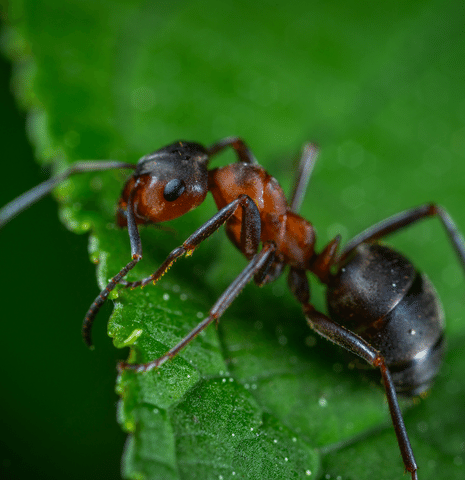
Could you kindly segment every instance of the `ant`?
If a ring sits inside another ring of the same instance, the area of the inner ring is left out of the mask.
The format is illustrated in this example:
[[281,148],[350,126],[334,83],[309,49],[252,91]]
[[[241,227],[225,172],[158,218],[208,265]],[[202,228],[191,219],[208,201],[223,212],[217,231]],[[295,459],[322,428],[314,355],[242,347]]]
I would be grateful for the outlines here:
[[[116,217],[118,226],[128,228],[132,258],[111,280],[94,301],[85,316],[82,332],[87,345],[92,346],[91,330],[96,314],[112,290],[119,284],[127,288],[143,287],[151,282],[156,283],[177,259],[184,255],[190,255],[199,244],[223,225],[229,238],[248,260],[248,264],[213,305],[208,316],[163,356],[143,364],[119,363],[119,370],[131,370],[141,373],[157,368],[175,356],[212,322],[216,322],[251,279],[261,286],[277,279],[289,265],[288,286],[301,306],[308,325],[320,335],[357,355],[380,370],[397,439],[404,464],[413,480],[417,479],[417,467],[396,395],[415,396],[427,391],[439,370],[445,345],[442,307],[433,286],[426,275],[418,271],[402,254],[376,241],[428,217],[439,217],[465,271],[465,251],[464,240],[448,213],[434,202],[409,209],[373,225],[348,242],[339,253],[341,236],[337,235],[319,252],[315,252],[316,236],[313,225],[298,214],[318,153],[318,148],[312,144],[305,145],[289,202],[277,181],[260,166],[243,140],[236,137],[228,137],[207,148],[195,142],[178,141],[141,158],[136,165],[114,161],[91,161],[77,162],[61,174],[51,178],[11,202],[0,211],[0,227],[51,191],[55,186],[73,174],[124,168],[135,170],[124,186],[118,205]],[[142,247],[138,225],[164,222],[181,216],[200,205],[210,190],[219,211],[194,232],[183,244],[172,251],[158,269],[149,277],[133,282],[124,281],[125,276],[142,258]],[[307,272],[313,273],[327,288],[328,316],[311,305]],[[208,169],[210,158],[231,146],[237,156],[237,162],[218,168]]]

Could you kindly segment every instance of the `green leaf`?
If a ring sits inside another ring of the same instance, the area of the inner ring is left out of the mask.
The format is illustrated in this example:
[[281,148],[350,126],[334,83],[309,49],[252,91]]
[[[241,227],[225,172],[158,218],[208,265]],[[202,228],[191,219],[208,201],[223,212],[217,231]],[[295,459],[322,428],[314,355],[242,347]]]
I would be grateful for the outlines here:
[[[7,14],[12,23],[3,34],[3,48],[17,65],[13,84],[20,103],[29,110],[29,134],[39,160],[60,169],[76,159],[109,158],[134,162],[142,155],[180,138],[209,143],[230,134],[245,138],[262,164],[289,190],[293,164],[303,142],[316,139],[322,147],[321,155],[302,213],[317,226],[319,248],[340,232],[345,240],[377,221],[410,206],[434,200],[446,206],[460,227],[465,228],[463,177],[465,166],[463,31],[461,7],[433,1],[401,5],[340,2],[329,4],[181,2],[171,6],[137,2],[71,1],[63,2],[13,1]],[[126,372],[118,378],[118,420],[129,436],[123,459],[123,476],[136,479],[302,478],[399,479],[403,468],[381,388],[364,372],[351,368],[351,358],[311,332],[283,280],[261,289],[249,285],[223,317],[217,329],[210,327],[169,364],[145,374]],[[428,221],[391,239],[431,276],[443,300],[448,322],[449,349],[440,378],[428,397],[416,403],[405,401],[407,427],[423,479],[458,478],[463,468],[464,391],[462,346],[465,335],[462,273],[438,221]],[[220,232],[199,247],[192,258],[179,260],[157,285],[114,294],[115,308],[108,329],[116,347],[131,347],[130,360],[146,361],[162,354],[194,327],[246,263]],[[74,177],[55,191],[62,204],[61,218],[71,230],[91,232],[90,257],[98,264],[97,275],[100,289],[130,259],[127,232],[114,227],[114,209],[126,174],[120,171]],[[168,253],[216,211],[210,197],[204,205],[163,229],[142,228],[144,259],[127,277],[132,281],[152,273]],[[325,309],[322,287],[313,282],[313,301],[318,308]],[[226,154],[214,164],[233,160],[232,154]]]

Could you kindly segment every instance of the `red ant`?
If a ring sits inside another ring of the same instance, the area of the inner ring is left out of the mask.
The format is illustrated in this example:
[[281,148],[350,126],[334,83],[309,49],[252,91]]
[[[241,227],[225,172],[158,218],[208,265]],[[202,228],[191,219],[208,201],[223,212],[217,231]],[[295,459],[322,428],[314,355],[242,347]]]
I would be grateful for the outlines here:
[[[440,301],[427,276],[419,273],[403,255],[375,241],[427,217],[436,216],[440,219],[465,271],[465,252],[464,241],[448,213],[436,204],[426,204],[400,213],[372,226],[348,242],[342,252],[338,252],[341,236],[337,236],[319,253],[315,252],[316,235],[313,226],[298,214],[317,155],[317,148],[311,144],[305,146],[289,203],[277,181],[260,166],[244,142],[231,136],[207,148],[195,142],[178,141],[140,159],[137,165],[111,161],[78,162],[62,174],[52,178],[19,197],[0,211],[0,227],[48,193],[59,183],[73,174],[91,171],[130,168],[135,170],[125,185],[118,205],[117,222],[120,227],[128,226],[132,259],[113,278],[95,300],[86,314],[83,326],[83,336],[86,343],[92,345],[90,333],[95,316],[107,297],[117,284],[132,288],[156,282],[180,256],[191,254],[198,245],[224,224],[229,238],[248,260],[248,264],[215,303],[206,318],[163,356],[144,364],[121,363],[118,368],[144,372],[158,367],[173,357],[211,323],[218,320],[248,282],[253,279],[259,286],[274,281],[289,265],[288,282],[289,288],[300,303],[309,326],[322,336],[352,352],[380,370],[398,443],[405,466],[413,480],[417,479],[417,467],[397,399],[397,393],[409,396],[419,395],[430,387],[439,369],[444,348],[444,322]],[[174,249],[158,269],[151,276],[135,282],[127,282],[123,278],[142,258],[142,247],[138,229],[139,224],[158,223],[174,219],[201,205],[209,190],[212,194],[219,211],[198,229],[180,246]],[[312,272],[327,288],[328,316],[315,309],[311,302],[306,271]],[[239,161],[224,167],[208,170],[209,159],[227,147],[233,147]]]

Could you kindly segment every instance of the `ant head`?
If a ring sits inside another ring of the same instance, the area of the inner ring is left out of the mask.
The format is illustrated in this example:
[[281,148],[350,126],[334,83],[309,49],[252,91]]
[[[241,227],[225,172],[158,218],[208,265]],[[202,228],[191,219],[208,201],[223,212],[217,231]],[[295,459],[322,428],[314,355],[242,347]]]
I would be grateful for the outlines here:
[[137,223],[157,223],[174,219],[188,212],[202,203],[208,193],[208,177],[207,164],[209,159],[207,151],[202,145],[192,142],[178,141],[140,159],[133,175],[126,184],[119,204],[118,223],[122,225],[126,225],[125,212],[129,195],[133,194],[136,219]]

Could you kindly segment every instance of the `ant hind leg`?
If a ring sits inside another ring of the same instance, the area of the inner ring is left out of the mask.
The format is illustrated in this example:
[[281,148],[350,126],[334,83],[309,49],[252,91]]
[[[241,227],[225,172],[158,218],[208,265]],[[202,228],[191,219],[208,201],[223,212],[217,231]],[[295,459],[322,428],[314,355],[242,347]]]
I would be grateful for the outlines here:
[[289,287],[296,298],[301,304],[308,324],[316,333],[364,359],[371,365],[380,369],[389,406],[391,416],[400,450],[406,470],[410,472],[413,480],[417,480],[417,467],[399,405],[393,381],[390,373],[381,354],[362,338],[342,326],[314,308],[309,299],[309,287],[306,272],[302,270],[291,269],[288,279]]
[[307,303],[302,305],[305,316],[310,327],[320,335],[340,346],[354,353],[366,361],[371,365],[380,369],[391,417],[401,454],[406,470],[411,474],[412,480],[417,480],[417,466],[399,405],[394,384],[389,370],[382,355],[368,343],[360,337],[332,320],[330,318],[314,309],[312,305]]
[[438,217],[442,224],[445,230],[462,266],[465,272],[465,243],[463,237],[448,212],[437,204],[431,203],[412,208],[392,216],[368,228],[352,239],[348,242],[337,261],[338,264],[342,264],[352,251],[362,243],[379,239],[403,229],[421,220],[431,217]]

